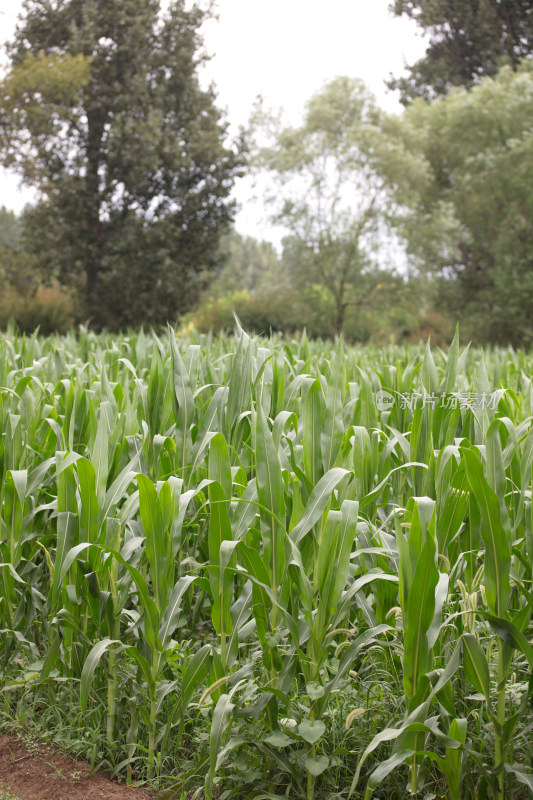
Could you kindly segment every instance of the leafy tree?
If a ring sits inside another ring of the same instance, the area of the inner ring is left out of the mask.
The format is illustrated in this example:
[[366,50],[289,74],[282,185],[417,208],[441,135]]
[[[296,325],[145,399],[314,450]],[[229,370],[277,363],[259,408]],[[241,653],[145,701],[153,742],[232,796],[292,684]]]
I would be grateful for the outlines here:
[[256,114],[255,124],[262,137],[271,139],[258,148],[256,163],[259,169],[267,170],[273,178],[275,188],[267,198],[273,208],[273,220],[285,226],[290,232],[284,256],[285,263],[291,262],[290,272],[296,284],[321,287],[331,298],[334,308],[334,331],[339,334],[343,329],[348,309],[358,306],[381,280],[375,269],[380,244],[386,237],[385,225],[391,201],[386,174],[390,172],[400,181],[400,176],[409,166],[410,156],[386,135],[381,126],[381,116],[372,96],[360,80],[341,77],[330,82],[307,103],[303,124],[299,127],[286,127],[262,110]]
[[533,341],[533,118],[533,63],[526,62],[516,73],[506,67],[494,78],[486,78],[470,90],[454,89],[446,96],[430,103],[420,100],[413,102],[406,111],[402,123],[406,145],[424,161],[425,167],[413,182],[410,195],[401,194],[407,213],[402,224],[410,252],[422,266],[439,279],[440,303],[462,318],[478,340],[530,345]]
[[231,222],[235,208],[229,194],[242,165],[242,147],[226,145],[226,128],[212,91],[200,88],[197,69],[203,58],[198,30],[206,14],[197,6],[174,0],[163,18],[157,0],[25,0],[24,15],[10,48],[11,68],[0,87],[1,153],[4,164],[17,170],[28,184],[38,187],[41,200],[26,218],[28,234],[43,270],[83,289],[87,311],[96,327],[166,321],[191,306],[216,267],[219,237]]
[[21,219],[12,211],[1,206],[0,211],[0,288],[3,293],[8,289],[14,290],[20,297],[31,295],[37,287],[39,280],[35,257],[26,250],[24,245],[23,226]]
[[404,15],[414,20],[430,39],[426,55],[410,67],[408,77],[390,80],[389,86],[400,90],[402,101],[406,104],[418,97],[429,99],[448,92],[452,86],[472,86],[484,76],[493,76],[505,64],[516,70],[521,60],[533,54],[533,2],[528,0],[434,0],[395,0],[391,7],[396,16]]
[[263,288],[282,284],[286,278],[283,264],[273,244],[267,241],[260,241],[251,236],[244,236],[233,229],[221,239],[220,248],[221,268],[216,279],[211,285],[209,290],[211,294],[223,295],[235,291],[245,291],[253,295]]
[[0,245],[2,249],[7,248],[13,249],[18,248],[21,242],[21,226],[20,221],[15,212],[3,206],[0,209]]

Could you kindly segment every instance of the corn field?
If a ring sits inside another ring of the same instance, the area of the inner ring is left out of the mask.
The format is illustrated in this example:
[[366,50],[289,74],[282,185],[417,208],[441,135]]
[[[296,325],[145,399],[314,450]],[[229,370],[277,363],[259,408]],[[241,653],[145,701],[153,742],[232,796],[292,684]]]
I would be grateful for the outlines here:
[[357,348],[299,340],[251,339],[239,326],[233,338],[178,339],[173,331],[114,337],[81,331],[61,338],[18,337],[12,330],[0,338],[0,654],[2,715],[20,723],[49,709],[100,737],[94,758],[127,782],[171,787],[176,798],[366,798],[374,797],[527,798],[533,792],[532,501],[533,437],[533,356],[510,350],[471,352],[455,339],[448,353],[426,347]]

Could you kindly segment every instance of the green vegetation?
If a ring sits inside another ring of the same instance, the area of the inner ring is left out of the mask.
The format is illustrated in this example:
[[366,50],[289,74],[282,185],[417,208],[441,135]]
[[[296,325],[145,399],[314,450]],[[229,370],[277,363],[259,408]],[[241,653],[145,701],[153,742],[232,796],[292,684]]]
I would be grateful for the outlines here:
[[405,200],[406,212],[401,223],[409,250],[422,269],[438,276],[442,306],[462,319],[479,341],[530,346],[533,340],[532,312],[533,234],[531,223],[533,216],[533,195],[530,188],[533,177],[533,62],[527,61],[515,73],[508,67],[501,70],[495,78],[486,78],[470,90],[457,89],[430,104],[418,99],[407,109],[401,123],[406,147],[419,156],[424,166],[416,187]]
[[9,786],[7,786],[3,783],[0,783],[0,800],[21,800],[9,790]]
[[308,102],[302,127],[286,127],[258,108],[255,118],[259,141],[270,138],[255,154],[256,167],[273,175],[273,190],[267,201],[274,207],[273,221],[285,225],[291,236],[285,242],[285,249],[290,255],[292,281],[299,289],[314,284],[331,300],[334,333],[342,334],[348,313],[361,309],[383,280],[379,267],[378,255],[387,243],[387,226],[393,201],[392,183],[383,178],[384,171],[393,173],[398,182],[418,165],[417,158],[401,147],[397,137],[388,136],[374,99],[362,82],[356,79],[338,78],[329,83]]
[[532,356],[511,350],[461,351],[456,337],[448,353],[423,347],[351,348],[298,339],[252,339],[239,327],[234,339],[131,333],[121,338],[81,331],[61,338],[3,336],[0,341],[0,553],[0,668],[2,717],[27,730],[42,730],[96,767],[105,765],[127,780],[172,786],[176,796],[301,798],[434,796],[453,798],[526,798],[531,790],[533,547],[531,482],[533,459]]
[[[202,332],[231,330],[235,311],[252,333],[307,331],[311,337],[333,338],[341,333],[348,342],[419,341],[431,333],[433,343],[450,344],[457,321],[473,343],[525,347],[532,345],[532,102],[533,90],[531,2],[465,2],[396,0],[391,13],[408,17],[431,37],[425,57],[410,68],[409,77],[391,81],[407,107],[402,115],[385,115],[360,79],[342,76],[328,82],[309,99],[300,123],[289,126],[259,104],[245,133],[231,143],[213,91],[200,88],[198,69],[204,59],[199,31],[209,12],[201,5],[175,0],[162,12],[158,0],[68,0],[57,5],[28,0],[14,39],[8,47],[9,68],[0,82],[0,161],[38,191],[37,200],[16,219],[6,211],[0,219],[0,329],[12,318],[21,331],[61,332],[80,322],[94,329],[119,330],[184,322]],[[233,184],[246,171],[260,175],[272,221],[286,228],[281,250],[233,231]]]
[[[474,342],[528,347],[533,343],[531,3],[395,2],[394,13],[411,17],[432,36],[426,56],[397,82],[406,108],[401,116],[386,115],[359,80],[342,76],[326,84],[308,101],[301,125],[290,126],[258,106],[246,137],[231,144],[212,90],[202,90],[198,78],[204,10],[197,4],[173,0],[162,14],[158,0],[26,0],[0,89],[0,159],[39,194],[20,216],[0,209],[0,331],[0,460],[0,717],[3,726],[44,738],[129,782],[169,789],[180,798],[317,798],[428,798],[522,800],[533,792],[533,495],[533,357],[521,349],[460,350],[455,320]],[[264,202],[287,232],[281,251],[233,231],[232,185],[243,170],[246,150],[253,170],[273,181]],[[182,336],[161,326],[181,318]],[[431,334],[434,350],[414,343]]]
[[41,274],[78,290],[79,317],[91,320],[93,327],[123,328],[129,325],[165,323],[191,307],[215,267],[218,239],[232,221],[235,203],[229,198],[235,177],[241,172],[241,143],[227,143],[226,126],[212,91],[201,89],[197,71],[202,59],[199,29],[206,15],[199,7],[177,0],[169,4],[163,17],[156,0],[90,0],[53,4],[32,0],[24,4],[24,13],[13,42],[9,45],[10,69],[0,83],[1,134],[0,147],[2,162],[38,191],[38,203],[25,211],[26,244]]
[[422,0],[394,0],[390,7],[396,16],[404,15],[413,20],[430,40],[425,56],[409,68],[409,76],[389,81],[389,86],[400,90],[403,104],[407,104],[417,97],[432,99],[437,95],[447,94],[453,86],[471,87],[483,77],[496,75],[499,69],[506,65],[516,70],[522,61],[530,57],[533,51],[533,8],[531,0],[500,0],[433,0],[429,3]]

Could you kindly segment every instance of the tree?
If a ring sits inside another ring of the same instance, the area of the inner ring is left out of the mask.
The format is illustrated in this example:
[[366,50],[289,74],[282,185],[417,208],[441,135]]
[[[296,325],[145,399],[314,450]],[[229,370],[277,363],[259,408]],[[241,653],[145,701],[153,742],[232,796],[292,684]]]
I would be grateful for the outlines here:
[[216,280],[210,285],[209,292],[220,296],[236,291],[245,291],[253,295],[265,287],[269,288],[283,283],[285,279],[284,266],[272,242],[258,240],[250,236],[244,236],[233,229],[222,238],[220,246],[221,268]]
[[267,170],[274,180],[274,190],[267,199],[273,205],[273,220],[285,226],[291,234],[285,248],[284,261],[292,263],[292,277],[299,285],[319,285],[332,299],[334,307],[334,331],[339,334],[343,329],[348,309],[365,303],[383,276],[376,274],[377,251],[386,236],[385,227],[390,200],[385,173],[391,170],[400,181],[400,172],[408,168],[410,155],[401,153],[381,128],[381,116],[372,96],[360,80],[341,77],[330,82],[307,103],[303,124],[299,127],[288,127],[261,111],[256,114],[255,124],[261,135],[271,139],[257,150],[256,163],[260,170]]
[[416,96],[430,99],[448,92],[452,86],[472,86],[485,76],[494,76],[504,64],[516,70],[521,60],[533,54],[533,0],[434,0],[395,0],[391,7],[396,16],[404,15],[414,20],[430,39],[429,45],[425,56],[409,68],[409,77],[390,80],[389,87],[401,90],[402,103],[409,104]]
[[174,0],[163,18],[157,0],[25,0],[24,15],[10,48],[11,68],[0,87],[1,154],[5,165],[17,170],[25,182],[38,188],[41,200],[26,216],[27,231],[44,272],[81,287],[93,325],[115,327],[146,322],[164,322],[190,307],[216,267],[219,236],[232,222],[234,207],[229,194],[242,166],[242,147],[226,145],[226,128],[212,91],[199,86],[198,67],[203,59],[199,29],[206,15],[198,6]]
[[402,229],[410,252],[422,267],[440,279],[440,301],[462,318],[478,340],[530,346],[533,341],[533,99],[533,63],[527,61],[516,73],[506,66],[495,78],[485,78],[470,90],[454,89],[445,97],[429,103],[418,99],[407,108],[402,123],[406,145],[426,163],[409,198],[403,196],[407,210]]
[[36,269],[35,257],[28,253],[25,247],[22,220],[13,212],[1,206],[0,211],[0,289],[3,293],[8,289],[15,291],[19,296],[24,297],[34,294],[39,282],[39,276]]

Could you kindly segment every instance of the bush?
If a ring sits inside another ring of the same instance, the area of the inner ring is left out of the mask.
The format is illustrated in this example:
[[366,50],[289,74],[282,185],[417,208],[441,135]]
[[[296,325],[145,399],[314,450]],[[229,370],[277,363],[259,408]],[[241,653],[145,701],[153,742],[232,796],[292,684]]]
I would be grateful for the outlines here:
[[5,330],[11,320],[18,328],[22,333],[31,333],[38,328],[41,334],[48,335],[55,332],[64,333],[74,325],[75,319],[73,298],[70,293],[56,285],[49,287],[41,286],[33,295],[22,295],[10,288],[4,287],[0,294],[0,329]]
[[251,333],[268,335],[270,331],[281,332],[291,335],[305,329],[312,338],[331,338],[333,334],[333,311],[327,297],[323,297],[323,292],[317,292],[314,286],[300,292],[287,283],[269,288],[261,288],[253,295],[244,290],[231,292],[222,296],[207,295],[199,306],[186,317],[186,322],[191,322],[200,333],[233,332],[235,323],[234,314],[236,314],[244,328]]
[[413,343],[424,342],[430,340],[433,347],[448,347],[452,341],[455,331],[456,321],[446,314],[440,311],[432,310],[427,313],[419,322],[419,326],[406,337],[409,343]]

